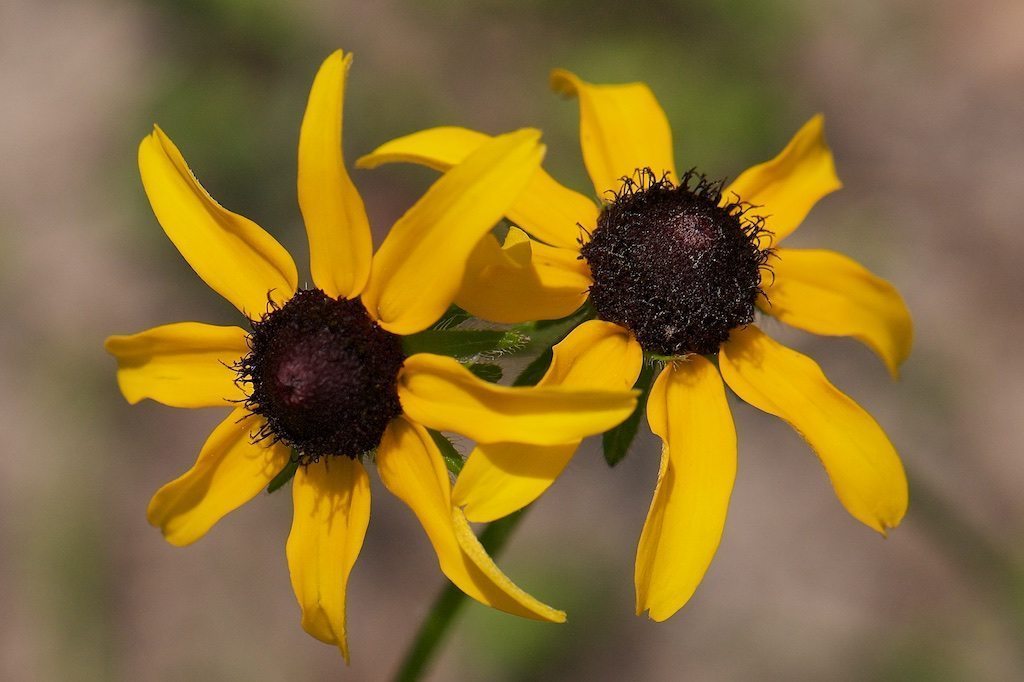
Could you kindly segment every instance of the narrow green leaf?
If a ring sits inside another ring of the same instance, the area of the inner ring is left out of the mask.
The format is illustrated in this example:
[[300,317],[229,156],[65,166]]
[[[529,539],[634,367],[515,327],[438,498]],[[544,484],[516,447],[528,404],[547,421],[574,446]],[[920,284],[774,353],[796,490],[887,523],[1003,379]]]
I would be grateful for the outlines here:
[[529,344],[521,350],[520,355],[527,355],[540,351],[558,343],[580,324],[593,317],[593,310],[588,301],[576,311],[569,315],[558,320],[544,320],[525,323],[515,326],[514,329],[519,331],[529,338]]
[[475,363],[467,365],[467,369],[479,378],[492,383],[496,383],[500,381],[503,375],[503,370],[499,365],[487,363]]
[[547,371],[553,358],[553,352],[550,345],[544,351],[528,364],[514,381],[512,386],[533,386],[537,384]]
[[284,469],[275,476],[268,485],[267,490],[268,493],[273,493],[282,487],[294,477],[298,467],[298,462],[294,455]]
[[462,359],[472,358],[481,355],[501,355],[514,352],[525,346],[529,341],[528,337],[518,330],[496,330],[430,329],[403,338],[403,346],[406,353],[410,355],[423,352],[449,356]]
[[439,432],[429,428],[428,431],[441,453],[447,468],[452,474],[457,476],[462,469],[464,462],[464,458],[455,447],[448,438]]
[[449,308],[445,313],[431,328],[438,330],[452,329],[460,325],[472,317],[468,312],[453,304]]
[[[530,347],[540,347],[541,351],[522,371],[512,384],[514,386],[532,386],[537,384],[547,371],[553,358],[553,347],[569,335],[576,326],[586,320],[589,313],[588,306],[583,306],[580,310],[561,320],[536,322],[521,326],[534,330],[530,336],[531,340]],[[538,339],[543,339],[543,346],[538,343]]]
[[609,466],[613,467],[624,459],[637,433],[639,424],[645,412],[648,395],[656,372],[656,368],[659,364],[646,360],[644,364],[639,377],[634,387],[641,391],[634,411],[626,420],[616,427],[604,433],[602,439],[604,457]]

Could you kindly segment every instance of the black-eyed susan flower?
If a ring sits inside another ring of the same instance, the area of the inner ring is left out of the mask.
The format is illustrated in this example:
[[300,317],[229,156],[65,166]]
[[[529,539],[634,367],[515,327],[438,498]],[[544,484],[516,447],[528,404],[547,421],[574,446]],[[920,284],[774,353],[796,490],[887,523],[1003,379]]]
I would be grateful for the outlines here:
[[[560,69],[552,75],[553,89],[579,98],[582,154],[600,202],[593,202],[539,171],[506,216],[517,225],[501,247],[493,237],[479,246],[457,301],[479,316],[511,322],[523,318],[567,315],[588,296],[597,318],[578,325],[554,350],[552,364],[540,384],[588,387],[650,387],[646,408],[648,423],[664,444],[656,491],[639,543],[635,569],[636,611],[662,621],[684,606],[701,581],[720,542],[736,471],[736,436],[722,380],[744,401],[789,423],[817,453],[843,506],[857,519],[881,534],[900,523],[907,505],[907,481],[897,453],[875,419],[830,383],[813,360],[774,341],[754,324],[756,310],[814,334],[856,337],[877,352],[894,376],[912,346],[912,321],[898,292],[889,284],[838,252],[780,247],[819,199],[840,187],[819,115],[809,120],[775,159],[748,169],[727,187],[691,172],[676,173],[669,125],[661,108],[646,84],[594,85]],[[553,446],[525,447],[510,443],[477,445],[455,485],[453,498],[473,521],[499,518],[533,501],[556,479],[578,447],[578,440]],[[444,170],[491,138],[463,128],[435,128],[389,142],[358,162],[368,167],[391,161],[412,161]]]
[[169,138],[158,128],[139,145],[139,163],[144,187],[162,228],[197,274],[248,318],[250,329],[184,322],[108,339],[106,347],[117,358],[119,387],[131,404],[147,398],[175,407],[230,406],[232,411],[206,441],[193,468],[155,493],[147,518],[173,545],[187,545],[201,538],[219,519],[259,494],[287,466],[298,464],[293,483],[294,518],[286,549],[292,584],[302,611],[302,627],[316,638],[338,646],[346,659],[345,588],[369,521],[370,489],[364,461],[371,457],[386,488],[410,507],[423,526],[445,575],[468,595],[485,604],[524,617],[558,622],[565,616],[517,588],[483,551],[461,510],[452,505],[450,476],[428,428],[460,433],[481,443],[513,442],[552,445],[602,431],[623,420],[635,407],[636,397],[627,391],[576,390],[562,387],[511,388],[480,381],[452,357],[404,351],[402,337],[430,327],[450,305],[474,245],[491,229],[536,171],[544,151],[536,131],[524,130],[488,140],[443,176],[395,224],[375,255],[364,205],[345,169],[341,144],[343,95],[350,58],[337,51],[323,63],[314,81],[302,125],[299,144],[298,197],[310,244],[313,289],[299,289],[295,263],[281,245],[253,222],[218,205],[200,185]]

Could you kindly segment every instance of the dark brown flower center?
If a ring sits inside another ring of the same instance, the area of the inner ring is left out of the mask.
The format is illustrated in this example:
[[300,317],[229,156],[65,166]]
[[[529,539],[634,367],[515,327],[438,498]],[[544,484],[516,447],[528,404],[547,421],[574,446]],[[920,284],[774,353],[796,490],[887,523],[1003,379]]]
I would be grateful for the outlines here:
[[303,465],[329,455],[357,457],[376,448],[389,422],[401,413],[396,387],[397,375],[405,359],[400,338],[380,328],[367,314],[360,300],[332,299],[319,289],[299,291],[281,307],[274,307],[258,321],[253,321],[249,342],[250,352],[238,363],[239,380],[251,385],[247,408],[267,421],[258,436],[291,445]]
[[649,169],[642,169],[631,179],[626,179],[623,188],[601,212],[591,240],[580,250],[594,276],[590,296],[599,317],[630,329],[646,352],[667,357],[691,354],[714,354],[732,329],[752,322],[768,250],[758,246],[764,232],[761,219],[744,215],[752,207],[737,200],[720,207],[722,182],[711,182],[690,170],[677,185],[665,177],[659,178]]

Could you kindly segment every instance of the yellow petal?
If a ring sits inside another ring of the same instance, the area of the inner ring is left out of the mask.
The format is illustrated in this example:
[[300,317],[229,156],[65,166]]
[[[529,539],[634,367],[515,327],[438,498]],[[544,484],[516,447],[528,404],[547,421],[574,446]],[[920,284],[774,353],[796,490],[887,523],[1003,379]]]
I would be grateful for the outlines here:
[[467,261],[475,246],[501,218],[538,168],[544,153],[537,130],[526,129],[494,138],[482,145],[462,162],[443,175],[394,225],[374,258],[369,283],[362,297],[366,307],[385,329],[397,334],[410,334],[422,330],[437,320],[451,304],[461,284]]
[[793,326],[820,335],[851,336],[861,341],[882,358],[893,377],[898,377],[900,364],[909,356],[913,339],[913,326],[909,311],[898,291],[888,282],[878,277],[850,258],[831,251],[781,248],[775,252],[776,258],[769,261],[774,275],[765,277],[765,298],[759,299],[759,305],[764,311]]
[[578,251],[554,247],[531,240],[521,229],[511,227],[502,247],[492,235],[485,235],[470,255],[461,287],[455,299],[456,304],[477,317],[494,322],[512,324],[535,320],[559,319],[572,313],[585,302],[592,282],[587,264],[579,258]]
[[[508,210],[508,219],[521,226],[535,238],[552,245],[578,250],[580,238],[587,234],[579,226],[591,231],[596,223],[598,209],[593,201],[555,181],[546,171],[540,169]],[[420,164],[443,172],[460,163],[491,137],[485,134],[459,127],[438,127],[422,131],[387,142],[356,162],[359,168],[373,168],[388,163],[404,162]]]
[[361,463],[347,457],[332,457],[297,469],[292,485],[294,510],[293,521],[286,548],[292,586],[302,611],[302,627],[309,634],[326,643],[338,646],[345,660],[349,660],[345,621],[346,587],[349,576],[361,548],[370,517],[370,490],[368,477]]
[[153,210],[165,232],[194,270],[211,288],[222,295],[249,318],[257,318],[267,310],[268,297],[279,303],[288,299],[295,291],[298,279],[295,265],[287,251],[272,237],[253,222],[220,206],[199,183],[188,167],[179,150],[159,128],[155,127],[154,132],[141,141],[138,157],[142,181]]
[[[511,443],[479,444],[471,453],[455,484],[452,497],[457,507],[462,507],[470,521],[483,522],[503,517],[533,502],[547,489],[562,472],[579,445],[578,439],[565,444],[549,446],[534,446]],[[576,389],[629,390],[635,383],[643,362],[642,349],[629,332],[617,325],[593,319],[579,326],[553,348],[552,364],[537,386],[564,386]]]
[[737,197],[758,207],[750,211],[750,215],[759,215],[765,218],[765,227],[772,232],[771,242],[776,245],[798,227],[815,204],[821,199],[842,186],[836,174],[832,153],[824,137],[824,117],[820,113],[809,120],[775,158],[744,171],[723,193],[723,202],[733,201]]
[[522,387],[499,386],[477,378],[453,358],[422,353],[408,357],[399,376],[398,391],[403,410],[414,420],[434,429],[459,433],[479,443],[514,442],[541,445],[560,445],[610,429],[628,417],[636,404],[636,395],[632,391],[619,390],[576,389],[564,386]]
[[648,86],[644,82],[616,85],[597,85],[586,82],[566,70],[556,69],[551,73],[551,88],[567,96],[578,96],[580,103],[580,137],[584,161],[598,197],[609,199],[607,192],[621,188],[623,176],[632,176],[637,169],[649,168],[657,175],[667,172],[675,176],[675,169],[671,130],[664,112]]
[[478,444],[471,453],[457,479],[452,493],[455,506],[462,507],[468,519],[474,522],[489,522],[506,516],[530,504],[541,496],[554,482],[569,463],[579,446],[580,440],[565,444],[549,446],[534,446],[515,443]]
[[216,427],[204,445],[194,466],[182,476],[160,488],[150,502],[147,513],[149,524],[160,528],[166,540],[176,546],[188,545],[202,537],[216,522],[260,493],[287,464],[290,456],[289,449],[281,444],[270,444],[269,440],[254,444],[252,436],[262,423],[244,408],[237,408]]
[[519,588],[496,566],[475,537],[463,513],[451,505],[449,477],[440,453],[430,436],[422,426],[401,417],[391,423],[385,433],[377,452],[377,467],[384,486],[412,509],[422,525],[437,555],[442,572],[457,586],[469,596],[488,606],[516,615],[537,620],[564,622],[565,614],[540,602]]
[[662,621],[670,617],[690,599],[704,576],[719,546],[735,479],[737,463],[736,434],[721,378],[713,364],[700,355],[664,368],[653,386],[647,404],[648,420],[652,429],[664,442],[661,466],[654,496],[638,547],[635,571],[637,615],[647,611],[653,620]]
[[123,395],[129,403],[135,404],[146,398],[174,407],[192,408],[229,405],[246,397],[236,382],[237,374],[231,367],[248,352],[245,330],[232,326],[216,326],[192,322],[185,322],[160,326],[132,335],[108,337],[104,347],[118,362],[117,380]]
[[723,345],[720,355],[720,370],[727,384],[744,401],[789,423],[810,445],[823,463],[838,497],[849,513],[864,524],[881,533],[898,525],[906,511],[908,494],[906,477],[897,453],[878,423],[855,402],[832,385],[813,360],[774,341],[754,326],[732,331],[732,338]]
[[332,297],[353,298],[361,292],[369,275],[372,257],[372,235],[363,202],[346,170],[342,151],[343,105],[346,80],[353,56],[338,50],[324,61],[314,80],[301,128],[298,155],[298,197],[309,241],[312,277],[315,284]]

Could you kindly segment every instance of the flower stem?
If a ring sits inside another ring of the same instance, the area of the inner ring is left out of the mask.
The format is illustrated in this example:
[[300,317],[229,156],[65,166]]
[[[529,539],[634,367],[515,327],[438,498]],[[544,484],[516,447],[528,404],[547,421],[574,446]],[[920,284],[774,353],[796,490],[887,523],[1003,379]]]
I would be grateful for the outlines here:
[[[428,616],[421,626],[395,678],[395,682],[414,682],[421,679],[430,663],[438,653],[440,644],[451,628],[456,617],[466,603],[468,598],[459,588],[449,583],[437,597]],[[479,538],[482,545],[489,555],[496,558],[503,548],[525,515],[525,508],[508,516],[493,522],[486,526]]]
[[[441,643],[453,624],[454,620],[466,602],[468,596],[450,582],[437,597],[426,619],[422,624],[395,677],[396,682],[414,682],[422,678],[428,666],[437,654]],[[592,308],[586,304],[573,314],[560,320],[520,325],[518,329],[531,339],[528,350],[539,352],[537,356],[524,368],[512,383],[513,387],[535,385],[545,373],[552,359],[553,347],[582,322],[592,316]],[[498,556],[525,514],[527,507],[487,525],[479,537],[480,542],[486,552],[494,559]],[[440,434],[432,434],[444,453],[452,445]],[[452,458],[448,458],[450,471],[457,475],[461,462],[452,466]]]

